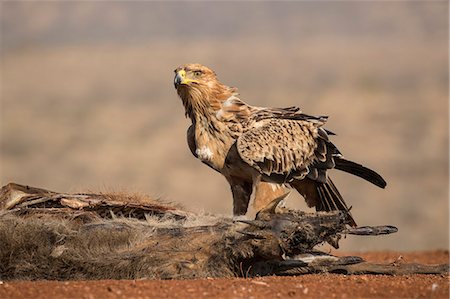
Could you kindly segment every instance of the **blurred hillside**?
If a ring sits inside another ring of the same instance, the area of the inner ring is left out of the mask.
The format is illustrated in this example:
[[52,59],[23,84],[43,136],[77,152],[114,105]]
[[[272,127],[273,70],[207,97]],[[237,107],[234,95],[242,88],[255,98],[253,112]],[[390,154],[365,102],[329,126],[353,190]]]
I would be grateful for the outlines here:
[[[383,248],[400,249],[448,248],[448,2],[303,2],[220,3],[204,2],[1,2],[1,126],[0,181],[2,185],[12,181],[61,191],[112,190],[140,191],[180,203],[194,211],[231,214],[231,194],[224,179],[192,157],[187,147],[185,133],[189,124],[173,86],[173,71],[179,64],[198,61],[213,68],[225,84],[239,87],[242,98],[251,104],[266,106],[300,106],[306,113],[331,115],[327,128],[339,134],[333,138],[346,157],[378,170],[388,181],[388,189],[382,190],[356,178],[336,172],[331,173],[359,224],[393,224],[400,228],[399,234],[375,239],[350,238],[342,244],[345,249],[360,250]],[[299,195],[291,194],[289,205],[307,209]]]

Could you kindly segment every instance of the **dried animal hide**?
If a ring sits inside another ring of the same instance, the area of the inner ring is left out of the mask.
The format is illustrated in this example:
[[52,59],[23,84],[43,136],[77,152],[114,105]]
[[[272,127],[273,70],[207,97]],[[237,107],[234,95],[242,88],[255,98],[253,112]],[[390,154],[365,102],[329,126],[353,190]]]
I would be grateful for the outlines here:
[[396,228],[390,226],[374,227],[348,228],[343,212],[306,213],[292,210],[277,211],[278,199],[259,213],[254,221],[234,221],[229,218],[195,214],[184,211],[175,206],[140,196],[113,194],[66,194],[15,184],[9,184],[0,189],[0,279],[51,279],[58,280],[81,279],[177,279],[269,275],[294,275],[319,272],[352,273],[381,273],[385,274],[408,273],[441,273],[448,270],[448,266],[403,265],[398,266],[369,264],[358,257],[336,257],[313,250],[317,244],[328,242],[337,248],[341,234],[376,235],[395,232]]

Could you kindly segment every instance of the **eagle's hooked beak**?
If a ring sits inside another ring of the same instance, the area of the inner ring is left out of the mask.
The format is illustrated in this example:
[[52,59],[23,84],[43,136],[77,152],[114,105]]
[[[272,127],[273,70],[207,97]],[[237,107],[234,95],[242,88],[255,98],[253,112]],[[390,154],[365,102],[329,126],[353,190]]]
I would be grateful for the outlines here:
[[178,88],[178,86],[183,85],[187,85],[191,83],[198,83],[198,81],[196,80],[190,79],[186,77],[186,71],[182,69],[182,70],[177,71],[174,80],[174,84],[175,88]]

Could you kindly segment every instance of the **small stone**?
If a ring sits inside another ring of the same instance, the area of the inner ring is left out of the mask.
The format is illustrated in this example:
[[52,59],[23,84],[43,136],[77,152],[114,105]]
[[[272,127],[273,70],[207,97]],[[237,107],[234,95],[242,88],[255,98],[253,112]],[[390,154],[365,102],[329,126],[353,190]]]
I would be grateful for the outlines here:
[[268,286],[268,284],[262,281],[252,281],[250,282],[254,284]]

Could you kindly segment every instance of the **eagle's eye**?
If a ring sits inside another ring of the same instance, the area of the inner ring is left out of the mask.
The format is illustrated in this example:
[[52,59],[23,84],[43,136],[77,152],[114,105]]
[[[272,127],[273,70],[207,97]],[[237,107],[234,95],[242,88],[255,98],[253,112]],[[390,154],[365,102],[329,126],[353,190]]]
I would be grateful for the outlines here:
[[194,76],[198,77],[201,76],[202,72],[200,71],[194,71]]

